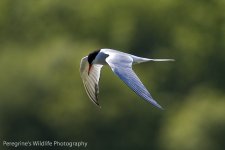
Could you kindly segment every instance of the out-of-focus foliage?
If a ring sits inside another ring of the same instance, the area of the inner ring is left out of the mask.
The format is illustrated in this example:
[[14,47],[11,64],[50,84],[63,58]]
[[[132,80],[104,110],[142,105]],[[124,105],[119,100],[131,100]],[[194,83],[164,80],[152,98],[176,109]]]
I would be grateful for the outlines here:
[[188,96],[184,106],[179,107],[176,111],[172,111],[169,115],[174,117],[168,117],[164,123],[168,125],[161,131],[162,140],[164,144],[169,149],[178,150],[182,148],[184,150],[197,150],[202,149],[206,150],[217,149],[223,149],[225,144],[224,143],[225,133],[224,135],[225,130],[224,126],[225,122],[224,113],[225,115],[224,105],[225,107],[224,95],[218,93],[212,89],[208,89],[201,87],[196,89]]
[[[225,131],[225,72],[224,68],[225,60],[225,1],[221,0],[213,1],[206,1],[154,0],[150,1],[144,0],[140,1],[134,0],[110,0],[106,1],[76,0],[0,0],[0,137],[1,141],[48,140],[75,141],[79,140],[88,141],[88,149],[142,149],[183,150],[216,149],[221,150],[225,149],[224,139]],[[99,97],[102,108],[98,109],[89,100],[83,88],[79,72],[80,59],[91,51],[104,47],[113,48],[141,56],[152,58],[174,58],[177,62],[153,62],[134,66],[134,69],[153,96],[165,109],[165,111],[158,110],[137,96],[124,85],[107,67],[103,67],[100,85],[100,93]]]

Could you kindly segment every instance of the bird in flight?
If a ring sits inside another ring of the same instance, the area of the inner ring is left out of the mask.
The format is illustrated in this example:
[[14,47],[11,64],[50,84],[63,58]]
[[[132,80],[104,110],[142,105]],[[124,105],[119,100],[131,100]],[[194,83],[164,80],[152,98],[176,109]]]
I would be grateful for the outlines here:
[[87,94],[92,101],[98,106],[100,106],[98,100],[99,86],[100,72],[103,65],[108,65],[117,76],[131,89],[138,95],[148,102],[149,102],[156,107],[162,109],[162,107],[153,99],[151,95],[148,91],[135,73],[132,69],[132,65],[134,64],[151,61],[174,61],[174,59],[152,59],[135,56],[130,54],[111,49],[107,49],[105,48],[93,52],[86,56],[81,59],[80,68],[80,74]]

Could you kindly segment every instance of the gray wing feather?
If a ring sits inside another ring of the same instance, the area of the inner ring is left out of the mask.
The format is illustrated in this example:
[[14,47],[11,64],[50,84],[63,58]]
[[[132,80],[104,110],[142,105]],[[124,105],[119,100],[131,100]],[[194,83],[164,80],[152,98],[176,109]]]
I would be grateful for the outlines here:
[[83,58],[82,58],[80,66],[80,73],[85,89],[87,94],[92,101],[98,106],[99,106],[98,99],[99,87],[98,82],[99,84],[100,73],[102,66],[103,65],[94,65],[92,66],[90,74],[88,76],[88,70],[89,64],[88,66],[87,56]]
[[114,73],[130,88],[138,95],[155,106],[162,109],[162,108],[152,97],[148,91],[145,87],[132,69],[132,65],[133,61],[132,57],[121,55],[112,55],[107,58],[106,61],[110,66]]

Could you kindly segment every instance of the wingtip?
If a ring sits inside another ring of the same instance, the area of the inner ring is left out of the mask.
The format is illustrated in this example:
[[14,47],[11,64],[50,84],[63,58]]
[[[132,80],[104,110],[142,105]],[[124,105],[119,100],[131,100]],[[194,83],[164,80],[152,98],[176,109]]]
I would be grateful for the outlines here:
[[163,110],[165,109],[154,100],[153,102],[151,101],[150,103],[157,108],[161,110]]
[[101,105],[97,102],[95,102],[95,105],[100,109],[101,109]]
[[159,105],[159,106],[156,107],[159,108],[161,110],[165,110],[163,107]]
[[97,105],[99,109],[103,108],[100,106],[102,105],[97,104],[99,105]]

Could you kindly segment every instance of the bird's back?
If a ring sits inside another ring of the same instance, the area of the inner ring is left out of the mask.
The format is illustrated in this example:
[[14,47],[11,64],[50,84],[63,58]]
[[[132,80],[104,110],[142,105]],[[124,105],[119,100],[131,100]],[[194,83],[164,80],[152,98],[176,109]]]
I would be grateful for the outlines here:
[[107,54],[111,54],[109,53],[113,54],[112,53],[120,55],[130,56],[133,60],[134,65],[136,63],[140,63],[148,61],[152,60],[151,59],[140,57],[130,54],[123,52],[118,51],[116,50],[104,48],[105,49],[100,50],[103,52]]

